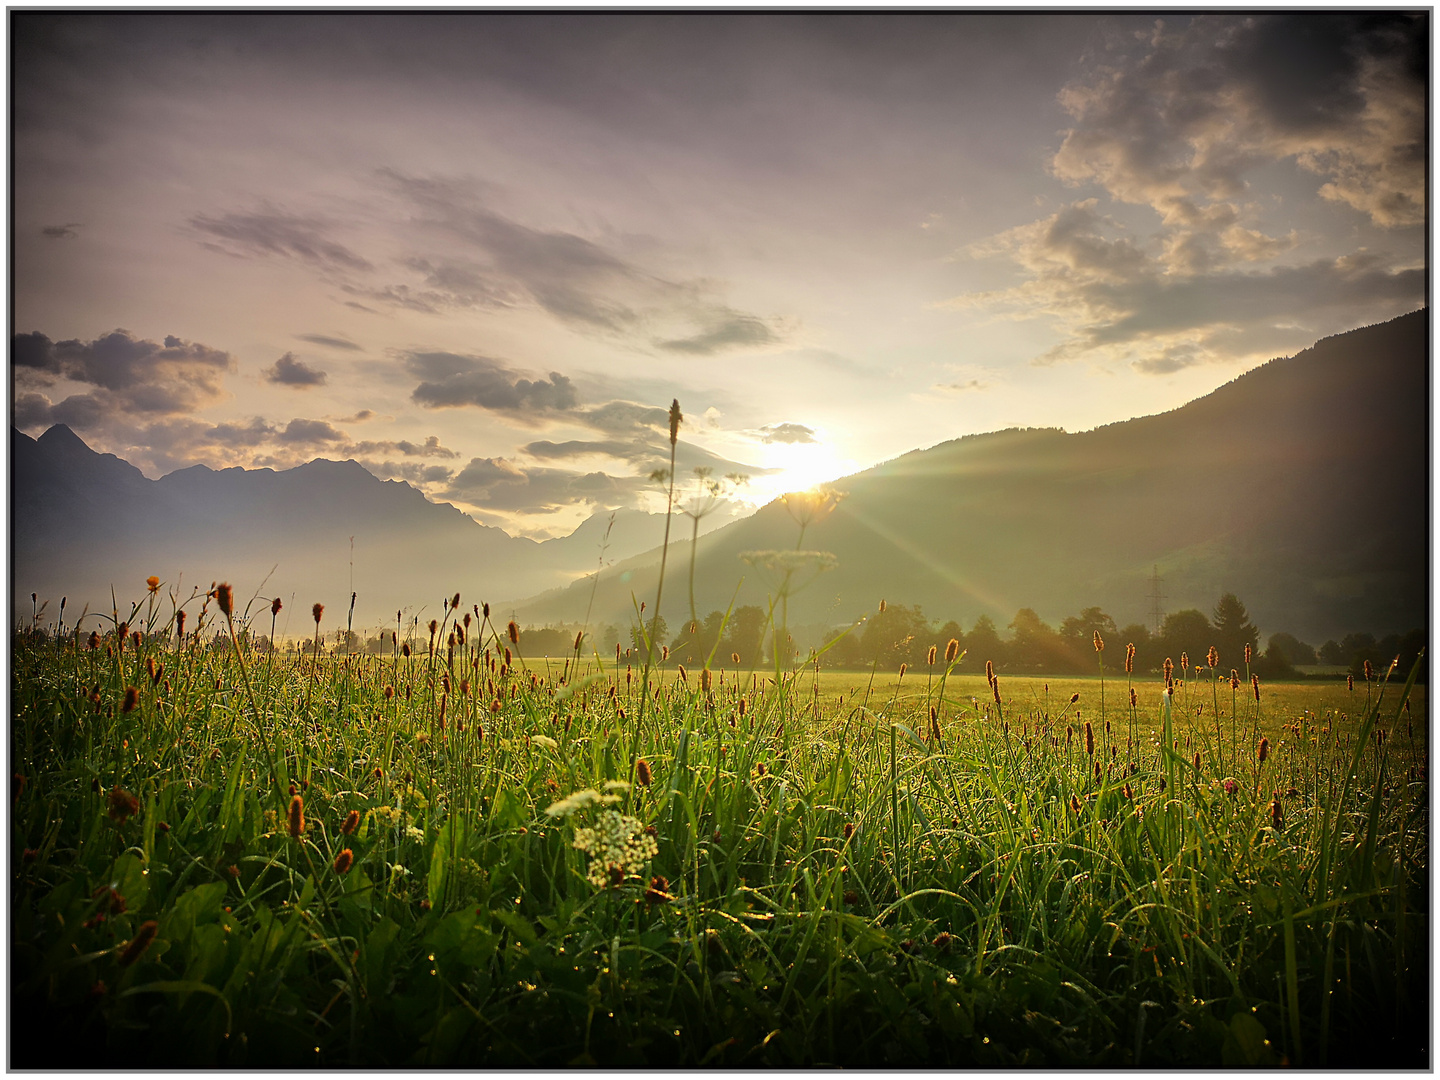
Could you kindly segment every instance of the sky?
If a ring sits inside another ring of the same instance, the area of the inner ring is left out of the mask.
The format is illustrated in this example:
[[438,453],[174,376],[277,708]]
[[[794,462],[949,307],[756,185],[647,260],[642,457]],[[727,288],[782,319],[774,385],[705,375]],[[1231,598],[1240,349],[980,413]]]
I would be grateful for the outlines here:
[[667,406],[681,404],[676,477],[691,492],[704,468],[733,513],[947,439],[1019,425],[1080,430],[1178,407],[1267,360],[1424,304],[1429,20],[1426,12],[1133,13],[11,12],[13,423],[32,436],[59,422],[154,477],[191,465],[289,468],[315,458],[352,459],[517,535],[560,536],[602,508],[665,508],[655,470],[668,466]]

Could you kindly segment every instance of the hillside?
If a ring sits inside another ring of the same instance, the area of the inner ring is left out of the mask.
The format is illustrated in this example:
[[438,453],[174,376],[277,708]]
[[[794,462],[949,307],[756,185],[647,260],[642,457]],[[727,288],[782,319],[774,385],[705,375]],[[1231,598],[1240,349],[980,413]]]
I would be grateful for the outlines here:
[[[1292,357],[1270,361],[1180,409],[1071,435],[1058,430],[1012,430],[968,437],[913,452],[832,484],[844,497],[832,515],[808,527],[803,546],[835,553],[839,564],[790,599],[790,622],[849,621],[881,600],[921,605],[928,616],[970,624],[983,612],[1003,627],[1024,606],[1053,621],[1098,603],[1121,623],[1146,620],[1152,567],[1164,578],[1165,609],[1211,608],[1222,592],[1237,592],[1265,633],[1283,629],[1315,641],[1357,629],[1402,630],[1426,624],[1428,609],[1428,309],[1330,338]],[[695,590],[701,613],[730,604],[762,603],[777,582],[737,558],[745,550],[795,548],[799,528],[778,501],[700,541]],[[656,569],[648,554],[601,574],[594,619],[628,621],[634,598],[654,601]],[[592,589],[588,580],[515,606],[523,621],[537,623],[579,618]],[[688,614],[683,578],[690,555],[688,541],[673,545],[664,614],[673,628]]]
[[[118,456],[96,453],[66,426],[56,425],[36,439],[11,431],[13,583],[17,614],[29,614],[31,591],[51,603],[50,616],[64,595],[70,622],[84,609],[109,613],[112,586],[121,605],[142,595],[146,577],[158,574],[169,586],[183,581],[182,596],[217,579],[232,581],[243,595],[281,596],[297,621],[289,632],[307,633],[310,604],[319,599],[332,611],[327,629],[340,628],[354,581],[357,629],[392,623],[397,609],[439,611],[441,599],[459,589],[468,603],[533,593],[595,570],[610,512],[598,513],[569,536],[538,542],[481,525],[449,504],[435,504],[405,481],[380,481],[354,461],[315,460],[291,470],[189,467],[152,481]],[[620,509],[610,534],[607,561],[656,547],[663,536],[663,516]]]

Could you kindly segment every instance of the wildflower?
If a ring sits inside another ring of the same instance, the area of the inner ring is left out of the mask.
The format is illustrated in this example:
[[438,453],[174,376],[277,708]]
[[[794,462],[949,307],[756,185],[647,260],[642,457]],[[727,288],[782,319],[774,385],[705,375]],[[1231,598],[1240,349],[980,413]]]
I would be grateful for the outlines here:
[[1134,796],[1133,789],[1130,783],[1127,780],[1122,789],[1123,798],[1128,801],[1132,801]]
[[108,801],[109,805],[108,814],[115,821],[122,824],[130,817],[139,812],[139,799],[117,786],[110,791]]
[[[87,640],[87,648],[91,650],[98,649],[101,640],[98,632],[92,631]],[[1352,689],[1353,687],[1353,678],[1352,680]]]
[[1213,670],[1217,665],[1219,657],[1217,649],[1212,645],[1207,652],[1207,666]]
[[948,952],[952,945],[953,939],[951,934],[945,931],[941,931],[932,941],[932,946],[938,951],[944,953]]
[[513,620],[508,622],[507,630],[509,639],[512,644],[518,645],[519,629],[517,623]]
[[1371,662],[1368,659],[1363,662],[1363,669],[1364,677],[1368,684],[1373,678],[1373,670]]
[[341,831],[344,835],[349,835],[353,833],[358,826],[360,817],[358,810],[351,810],[342,824]]
[[1284,814],[1283,807],[1279,799],[1276,798],[1272,800],[1270,807],[1270,814],[1272,827],[1278,832],[1284,829]]
[[1263,765],[1268,756],[1270,746],[1268,738],[1262,737],[1259,744],[1257,755],[1258,763]]
[[640,787],[649,787],[652,779],[651,768],[648,762],[644,759],[639,759],[636,765],[636,782]]
[[1252,674],[1251,678],[1254,696],[1257,703],[1260,699],[1260,686],[1258,674]]
[[[1347,686],[1349,690],[1353,692],[1354,688],[1354,679],[1353,674],[1349,674],[1351,675],[1347,675]],[[93,633],[91,637],[96,637]]]
[[1223,791],[1229,796],[1235,796],[1238,792],[1238,784],[1236,780],[1232,778],[1226,778],[1222,785]]
[[1103,652],[1104,646],[1103,639],[1097,629],[1094,633],[1093,643],[1095,651],[1098,653]]
[[312,605],[312,617],[317,626],[321,621],[324,609],[324,604],[317,602]]
[[903,678],[903,677],[907,670],[908,666],[906,663],[901,663],[899,670],[899,678]]
[[945,659],[948,664],[954,663],[959,655],[959,643],[957,639],[951,638],[947,644],[945,654]]
[[344,848],[336,857],[333,865],[335,872],[339,875],[344,875],[351,867],[353,863],[353,851],[348,848]]
[[148,920],[140,925],[131,941],[122,952],[119,958],[120,967],[127,967],[133,964],[148,948],[154,939],[158,930],[158,922],[154,920]]
[[1248,643],[1244,648],[1244,660],[1247,665],[1251,662],[1252,656],[1252,648]]
[[152,594],[157,593],[160,586],[160,579],[156,576],[152,575],[146,579],[148,592]]
[[233,614],[233,591],[231,585],[227,583],[222,583],[216,586],[215,593],[218,609],[228,618]]
[[577,828],[572,846],[592,856],[587,878],[597,889],[619,884],[629,875],[639,873],[647,860],[658,853],[658,844],[655,838],[646,834],[639,820],[611,809],[604,812],[594,828]]
[[272,617],[277,615],[281,611],[283,606],[280,598],[277,597],[273,599],[271,606]]
[[1136,648],[1133,643],[1127,644],[1125,667],[1126,674],[1133,672],[1133,668]]
[[554,739],[548,736],[541,734],[536,734],[530,737],[534,743],[544,748],[553,750],[558,747],[558,742]]
[[933,645],[927,649],[927,665],[933,666],[935,662],[937,654],[937,647]]
[[287,813],[287,826],[290,835],[295,838],[299,838],[305,830],[305,824],[303,808],[303,797],[296,793],[291,799]]
[[121,708],[122,713],[128,713],[133,711],[139,704],[139,690],[135,687],[131,686],[127,686]]
[[712,674],[709,668],[707,667],[702,669],[700,681],[702,691],[709,692],[712,684]]
[[1094,737],[1092,725],[1088,720],[1084,726],[1085,743],[1087,756],[1093,756],[1094,752]]
[[1167,683],[1171,680],[1174,667],[1173,661],[1168,656],[1163,663],[1163,673]]
[[845,840],[848,841],[854,836],[856,829],[854,822],[846,822],[843,827],[843,835]]
[[[175,618],[176,632],[178,636],[183,638],[185,631],[185,625],[187,614],[183,609],[177,611]],[[92,634],[92,637],[96,636]]]
[[1182,680],[1184,678],[1185,674],[1188,670],[1188,653],[1182,651],[1180,661],[1180,668]]
[[766,766],[763,762],[759,762],[756,767],[756,774],[760,777],[765,777],[767,770]]
[[612,794],[603,794],[593,789],[584,789],[573,793],[554,803],[545,810],[547,816],[556,818],[565,817],[589,807],[619,802],[620,796]]

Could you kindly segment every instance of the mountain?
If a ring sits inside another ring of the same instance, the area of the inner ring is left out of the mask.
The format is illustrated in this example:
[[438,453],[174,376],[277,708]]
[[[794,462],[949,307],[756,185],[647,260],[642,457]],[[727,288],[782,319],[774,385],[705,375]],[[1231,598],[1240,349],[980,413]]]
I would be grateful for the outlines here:
[[[1074,434],[1058,430],[1010,430],[962,438],[903,456],[830,485],[844,496],[831,515],[808,526],[802,545],[834,553],[839,563],[789,598],[789,622],[847,622],[873,609],[879,600],[921,605],[927,617],[965,624],[986,613],[1002,628],[1025,606],[1053,622],[1095,604],[1122,624],[1148,621],[1150,577],[1158,569],[1168,612],[1196,606],[1208,615],[1223,592],[1235,592],[1265,633],[1284,630],[1315,642],[1356,630],[1402,631],[1427,624],[1429,583],[1428,308],[1394,320],[1326,339],[1294,356],[1270,361],[1182,408]],[[798,524],[779,501],[701,540],[695,557],[698,612],[765,601],[779,583],[775,572],[754,569],[737,557],[744,551],[794,549],[799,541]],[[653,555],[621,562],[601,575],[592,621],[630,622],[634,599],[654,601],[657,571]],[[580,618],[593,590],[589,579],[515,605],[526,624]],[[690,556],[688,539],[672,546],[663,613],[673,628],[689,615],[685,584]]]
[[404,481],[380,481],[354,461],[315,460],[290,470],[190,467],[153,481],[115,455],[96,453],[65,425],[55,425],[37,439],[11,431],[13,581],[17,614],[28,614],[31,591],[50,602],[49,619],[64,595],[71,624],[83,608],[109,614],[112,588],[125,613],[153,573],[188,596],[191,588],[229,579],[242,595],[280,596],[294,618],[289,633],[306,634],[313,601],[327,604],[326,630],[342,627],[354,583],[357,629],[392,624],[396,610],[440,612],[442,599],[459,590],[466,603],[497,602],[563,584],[597,568],[603,552],[607,563],[660,545],[665,517],[633,510],[598,512],[569,536],[539,542],[481,525],[452,505],[434,503]]

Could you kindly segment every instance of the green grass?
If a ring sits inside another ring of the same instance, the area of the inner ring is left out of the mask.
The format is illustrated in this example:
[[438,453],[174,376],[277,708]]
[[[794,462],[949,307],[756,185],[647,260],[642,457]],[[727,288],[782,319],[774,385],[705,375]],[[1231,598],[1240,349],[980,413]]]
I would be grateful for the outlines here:
[[[706,694],[698,673],[665,671],[639,725],[641,669],[601,658],[532,664],[481,620],[451,649],[442,625],[430,656],[282,658],[176,636],[152,610],[156,638],[135,644],[17,634],[13,643],[11,978],[13,1064],[21,1066],[717,1065],[1424,1066],[1428,1061],[1428,830],[1423,693],[1390,683],[1261,686],[1181,684],[1168,708],[1158,680],[1139,681],[1132,711],[1124,673],[1100,679],[1000,678],[1000,704],[975,663],[895,673],[720,672]],[[654,830],[655,854],[613,886],[596,887],[575,837],[613,809]],[[652,779],[565,818],[545,813],[564,796],[634,777],[643,758]],[[306,829],[297,840],[286,826],[292,784],[302,799]],[[126,949],[151,919],[156,935],[136,959]],[[141,690],[134,711],[122,711],[127,686]],[[116,788],[139,802],[128,816]]]

